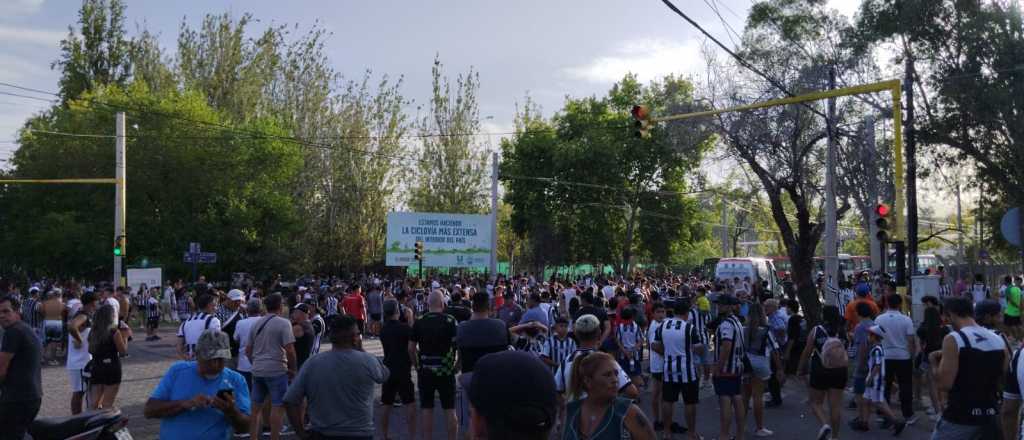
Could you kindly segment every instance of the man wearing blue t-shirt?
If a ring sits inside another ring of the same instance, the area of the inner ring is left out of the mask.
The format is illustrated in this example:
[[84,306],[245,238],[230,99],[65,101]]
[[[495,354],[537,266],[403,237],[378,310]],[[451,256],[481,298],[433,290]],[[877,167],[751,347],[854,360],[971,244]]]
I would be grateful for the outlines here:
[[233,370],[224,367],[226,360],[231,359],[230,344],[227,334],[210,328],[202,333],[195,347],[196,361],[183,361],[173,364],[164,375],[144,407],[145,418],[161,418],[160,439],[223,440],[230,439],[234,432],[246,432],[249,426],[250,404],[249,390],[243,377]]

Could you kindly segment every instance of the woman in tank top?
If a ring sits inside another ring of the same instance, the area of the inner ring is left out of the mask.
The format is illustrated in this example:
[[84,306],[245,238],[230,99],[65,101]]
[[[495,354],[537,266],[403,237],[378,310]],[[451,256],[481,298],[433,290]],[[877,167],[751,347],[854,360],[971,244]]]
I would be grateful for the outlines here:
[[103,305],[96,312],[88,339],[89,345],[89,351],[92,355],[90,386],[90,403],[92,409],[103,409],[112,407],[118,393],[122,377],[120,355],[127,353],[127,342],[118,329],[117,323],[114,319],[114,308],[110,305]]
[[652,440],[656,437],[653,427],[638,407],[629,399],[618,396],[618,367],[614,358],[605,353],[594,351],[578,356],[573,363],[569,395],[586,396],[567,404],[562,440],[617,440],[621,439]]

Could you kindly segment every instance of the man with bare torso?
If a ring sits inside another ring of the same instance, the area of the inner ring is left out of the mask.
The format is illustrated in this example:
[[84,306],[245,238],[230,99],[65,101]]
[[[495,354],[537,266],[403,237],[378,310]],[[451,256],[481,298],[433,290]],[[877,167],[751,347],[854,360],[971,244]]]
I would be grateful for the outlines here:
[[54,366],[59,365],[60,348],[64,337],[64,317],[65,309],[62,298],[60,289],[53,289],[46,296],[41,305],[41,311],[44,318],[43,328],[45,345],[44,352],[44,361],[49,365]]

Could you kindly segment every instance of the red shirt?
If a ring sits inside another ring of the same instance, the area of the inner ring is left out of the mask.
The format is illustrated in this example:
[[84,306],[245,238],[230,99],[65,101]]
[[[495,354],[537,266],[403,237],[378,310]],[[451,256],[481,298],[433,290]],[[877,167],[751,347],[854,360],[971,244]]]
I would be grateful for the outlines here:
[[344,297],[342,301],[342,306],[345,313],[351,315],[356,319],[366,321],[366,314],[365,303],[361,294],[353,293]]

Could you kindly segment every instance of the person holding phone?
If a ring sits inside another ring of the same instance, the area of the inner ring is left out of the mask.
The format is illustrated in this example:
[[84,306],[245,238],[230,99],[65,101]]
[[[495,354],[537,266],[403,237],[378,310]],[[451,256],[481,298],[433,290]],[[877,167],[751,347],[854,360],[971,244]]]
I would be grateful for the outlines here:
[[235,433],[248,432],[251,408],[248,386],[241,374],[225,367],[225,362],[231,358],[230,342],[226,333],[210,328],[201,334],[195,348],[196,361],[178,361],[169,368],[144,406],[144,417],[161,419],[159,439],[187,438],[194,440],[230,438]]

